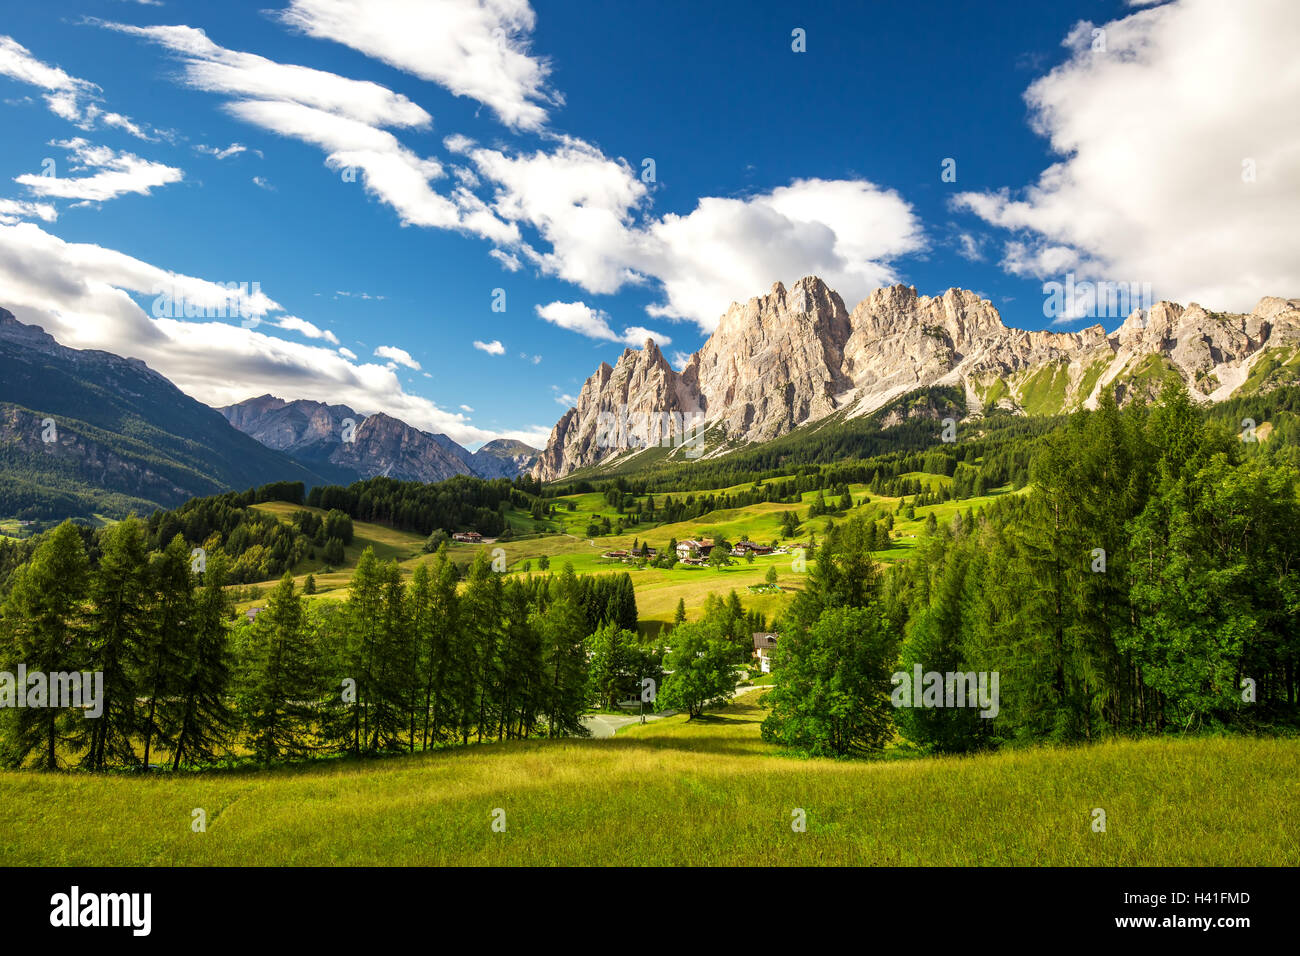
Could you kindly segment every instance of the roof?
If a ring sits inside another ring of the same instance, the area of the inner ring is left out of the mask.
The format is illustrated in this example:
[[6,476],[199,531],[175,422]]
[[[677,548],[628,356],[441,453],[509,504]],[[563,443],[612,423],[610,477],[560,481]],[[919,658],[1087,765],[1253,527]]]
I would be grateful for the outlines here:
[[777,641],[779,634],[772,632],[752,632],[754,650],[774,647]]

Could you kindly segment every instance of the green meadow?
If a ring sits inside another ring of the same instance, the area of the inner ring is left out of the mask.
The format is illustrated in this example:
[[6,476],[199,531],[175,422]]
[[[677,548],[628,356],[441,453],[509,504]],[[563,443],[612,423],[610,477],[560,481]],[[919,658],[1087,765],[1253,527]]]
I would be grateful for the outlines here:
[[[334,761],[273,769],[150,776],[0,773],[0,865],[1008,865],[1027,866],[1300,865],[1300,741],[1292,739],[1210,738],[1126,740],[1071,748],[1037,748],[966,757],[843,761],[791,758],[760,740],[761,689],[693,722],[680,715],[623,729],[613,739],[513,741],[383,759]],[[206,814],[206,832],[193,831],[198,808]],[[1105,832],[1094,830],[1097,809],[1105,812]]]
[[[627,525],[624,533],[587,538],[584,530],[593,518],[625,519],[597,493],[574,494],[555,499],[556,517],[538,522],[525,512],[510,511],[511,526],[527,535],[510,540],[477,544],[451,543],[448,549],[453,560],[468,566],[480,551],[504,550],[507,574],[540,573],[539,558],[548,558],[553,572],[570,562],[578,574],[625,572],[632,576],[642,628],[651,631],[671,622],[679,601],[684,601],[689,619],[697,616],[710,592],[723,596],[735,588],[747,607],[773,617],[800,587],[805,573],[795,570],[792,554],[757,556],[752,564],[738,558],[728,568],[677,566],[669,570],[604,559],[604,552],[629,549],[637,541],[662,550],[672,541],[721,535],[733,543],[744,538],[761,543],[807,543],[813,534],[821,541],[829,519],[838,524],[858,515],[882,519],[886,513],[894,515],[894,535],[890,547],[874,553],[877,560],[888,563],[907,557],[914,549],[930,513],[944,523],[957,511],[976,510],[1010,489],[997,489],[993,494],[916,508],[913,520],[896,511],[900,498],[870,494],[864,484],[849,485],[855,504],[851,510],[810,520],[806,517],[817,492],[805,492],[799,504],[766,503],[712,511],[696,519],[672,523]],[[434,556],[423,553],[423,536],[373,523],[354,521],[354,540],[347,548],[343,567],[327,569],[321,561],[306,561],[295,570],[295,581],[300,587],[309,573],[313,576],[319,600],[345,600],[348,595],[352,570],[364,549],[371,546],[380,560],[397,560],[408,579],[418,565],[431,562]],[[288,521],[296,510],[322,511],[278,501],[254,506]],[[245,587],[240,609],[256,606],[275,581]],[[761,584],[771,566],[777,567],[780,594],[756,594],[746,589]],[[789,509],[801,519],[798,536],[787,540],[780,531],[780,515]],[[949,477],[913,472],[901,477],[918,479],[932,491],[952,482]],[[712,490],[716,495],[745,491],[749,484]]]

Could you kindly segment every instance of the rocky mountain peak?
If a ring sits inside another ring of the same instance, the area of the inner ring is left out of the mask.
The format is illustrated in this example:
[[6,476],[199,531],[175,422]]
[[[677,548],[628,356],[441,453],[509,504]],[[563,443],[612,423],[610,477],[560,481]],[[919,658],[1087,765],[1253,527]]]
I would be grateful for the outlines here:
[[[1133,311],[1111,335],[1098,323],[1074,332],[1008,328],[992,303],[973,291],[953,287],[936,296],[920,295],[915,287],[898,284],[875,289],[848,313],[840,296],[816,276],[806,276],[788,287],[776,281],[766,294],[730,304],[705,345],[688,359],[680,374],[674,371],[651,340],[640,350],[627,349],[613,368],[604,362],[584,385],[576,406],[560,418],[533,472],[548,481],[629,451],[605,446],[597,438],[602,413],[631,411],[650,415],[697,410],[732,443],[765,441],[836,412],[852,417],[867,414],[906,392],[931,386],[961,386],[971,415],[996,405],[1020,413],[1051,414],[1094,405],[1102,388],[1114,387],[1123,399],[1151,392],[1171,370],[1183,378],[1195,398],[1221,400],[1245,385],[1261,355],[1273,348],[1300,349],[1300,300],[1264,296],[1250,315],[1222,313],[1166,301]],[[1297,363],[1271,375],[1270,382],[1296,374]]]

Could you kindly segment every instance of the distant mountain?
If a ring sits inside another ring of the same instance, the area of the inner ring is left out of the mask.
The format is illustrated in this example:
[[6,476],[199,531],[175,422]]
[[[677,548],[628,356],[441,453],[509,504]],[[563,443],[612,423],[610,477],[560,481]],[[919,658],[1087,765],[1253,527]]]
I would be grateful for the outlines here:
[[677,373],[650,340],[642,350],[627,349],[613,367],[603,362],[582,387],[577,403],[559,419],[532,473],[549,481],[580,470],[646,454],[646,461],[684,457],[683,448],[647,453],[644,445],[674,447],[682,426],[703,438],[695,447],[708,458],[772,439],[834,414],[846,419],[869,415],[904,394],[933,386],[961,388],[971,415],[978,416],[996,407],[1018,414],[1047,415],[1094,406],[1103,389],[1112,389],[1122,402],[1156,393],[1167,378],[1181,379],[1197,401],[1218,401],[1300,382],[1300,299],[1264,297],[1250,314],[1222,313],[1162,301],[1147,309],[1135,309],[1111,335],[1100,324],[1075,332],[1028,331],[1005,326],[995,306],[975,293],[955,288],[933,298],[901,285],[876,290],[849,312],[840,296],[815,277],[805,277],[788,289],[778,282],[767,294],[732,304],[702,348]]
[[463,474],[512,478],[521,472],[523,463],[530,467],[537,451],[518,443],[505,442],[508,451],[488,451],[494,441],[474,455],[444,434],[427,433],[380,412],[366,417],[343,405],[333,405],[307,400],[287,401],[265,394],[218,410],[232,425],[272,449],[283,452],[334,482],[346,483],[379,475],[405,480],[432,482]]
[[21,323],[8,311],[0,308],[0,516],[53,518],[98,513],[116,517],[174,507],[193,497],[252,487],[280,480],[322,484],[322,475],[234,429],[218,412],[189,397],[143,362],[102,351],[66,348],[38,327]]
[[513,478],[522,473],[530,472],[536,463],[539,451],[518,440],[508,439],[496,439],[484,445],[472,455],[472,465],[475,471],[484,478],[504,477]]

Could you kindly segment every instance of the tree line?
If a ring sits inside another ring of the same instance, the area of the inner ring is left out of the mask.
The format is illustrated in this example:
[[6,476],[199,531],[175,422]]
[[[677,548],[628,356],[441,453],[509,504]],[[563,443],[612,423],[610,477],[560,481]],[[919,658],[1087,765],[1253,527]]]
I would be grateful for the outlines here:
[[102,675],[102,715],[93,719],[74,708],[7,707],[0,711],[0,757],[8,766],[75,767],[98,771],[166,765],[175,770],[243,759],[265,764],[317,756],[406,752],[473,741],[587,734],[580,717],[593,701],[621,699],[645,676],[660,680],[663,651],[637,637],[635,600],[627,574],[579,578],[568,565],[557,575],[508,576],[495,573],[483,552],[463,576],[443,548],[405,582],[396,561],[380,562],[368,548],[358,563],[347,601],[307,601],[286,572],[255,615],[233,615],[228,589],[229,560],[217,552],[198,573],[181,534],[160,550],[149,550],[149,526],[134,517],[96,533],[93,561],[80,528],[67,521],[45,537],[13,575],[0,612],[0,669],[14,674],[21,663],[29,673],[94,672]]

